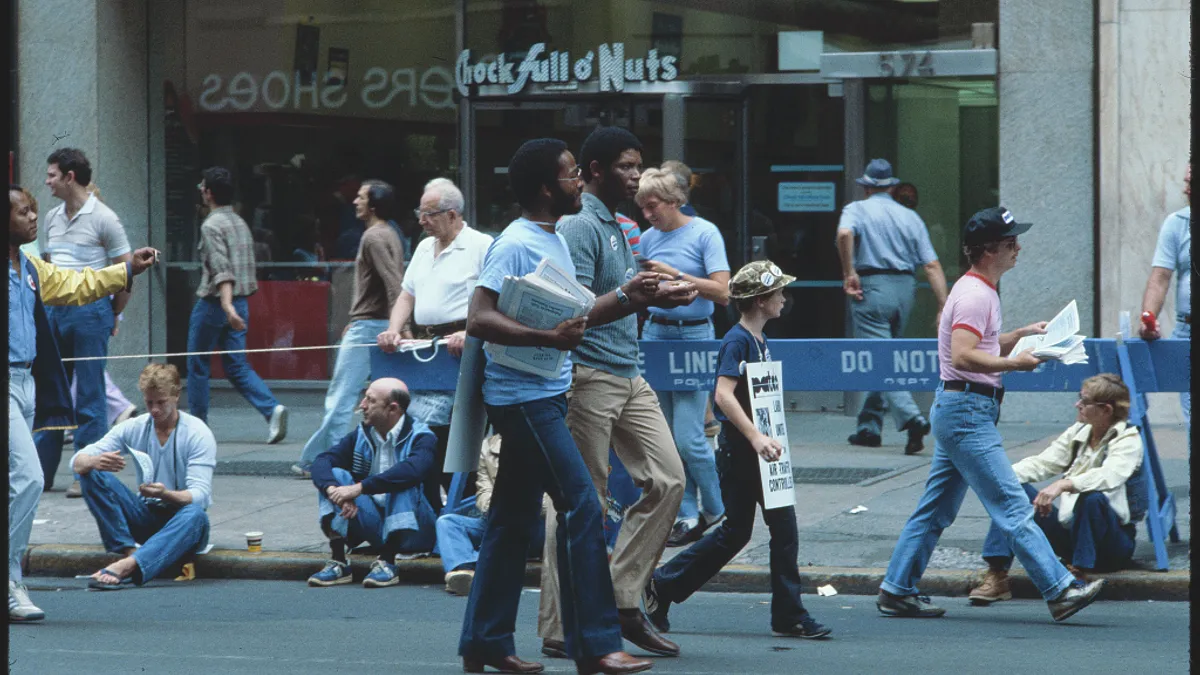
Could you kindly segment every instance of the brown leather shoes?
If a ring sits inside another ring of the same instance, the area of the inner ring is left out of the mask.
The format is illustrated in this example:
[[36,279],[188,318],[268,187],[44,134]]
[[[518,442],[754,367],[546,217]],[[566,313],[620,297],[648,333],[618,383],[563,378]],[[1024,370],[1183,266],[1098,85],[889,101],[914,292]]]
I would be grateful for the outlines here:
[[542,654],[548,657],[553,658],[567,659],[569,657],[566,650],[564,641],[551,638],[544,638],[541,650]]
[[618,609],[618,617],[622,637],[641,649],[657,655],[674,657],[680,654],[679,646],[663,637],[646,618],[640,609]]
[[582,675],[622,675],[641,672],[651,669],[653,665],[652,661],[636,658],[622,651],[618,651],[596,659],[585,659],[577,662],[577,674]]
[[463,657],[463,671],[467,673],[485,673],[485,666],[489,666],[501,673],[541,673],[544,669],[543,664],[535,662],[527,662],[514,655],[509,655],[500,660],[490,661],[473,657]]

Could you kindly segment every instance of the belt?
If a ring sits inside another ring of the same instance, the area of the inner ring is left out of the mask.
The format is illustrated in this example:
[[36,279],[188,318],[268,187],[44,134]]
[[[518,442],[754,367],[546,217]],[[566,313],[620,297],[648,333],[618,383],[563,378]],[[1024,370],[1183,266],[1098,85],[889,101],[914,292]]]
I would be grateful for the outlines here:
[[959,391],[981,395],[995,399],[997,403],[1002,403],[1005,391],[1003,387],[996,387],[985,384],[960,380],[952,380],[948,381],[943,381],[943,388],[947,391]]
[[416,339],[431,339],[435,337],[443,337],[465,329],[467,324],[466,319],[458,321],[429,326],[424,326],[414,325],[413,334]]
[[1190,325],[1190,313],[1186,314],[1176,314],[1176,319],[1177,321],[1185,324]]
[[650,315],[650,321],[655,324],[679,327],[690,327],[704,325],[708,323],[710,319],[675,320],[663,318],[655,315]]
[[895,275],[912,276],[914,272],[910,271],[891,269],[862,268],[855,271],[858,276],[862,277],[866,276],[885,275]]
[[10,362],[9,365],[10,368],[25,369],[31,369],[33,364],[32,362]]

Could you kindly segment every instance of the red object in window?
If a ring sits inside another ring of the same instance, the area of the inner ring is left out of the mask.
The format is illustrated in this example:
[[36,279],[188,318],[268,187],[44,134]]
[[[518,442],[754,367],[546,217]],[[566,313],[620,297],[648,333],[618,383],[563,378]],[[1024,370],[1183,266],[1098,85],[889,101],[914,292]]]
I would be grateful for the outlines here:
[[[249,311],[247,349],[330,345],[328,314],[330,283],[307,281],[258,281],[258,292],[248,298]],[[289,350],[247,355],[249,362],[260,377],[269,380],[326,380],[330,378],[329,368],[330,350],[312,350],[296,351]],[[225,378],[220,356],[212,356],[212,378]]]

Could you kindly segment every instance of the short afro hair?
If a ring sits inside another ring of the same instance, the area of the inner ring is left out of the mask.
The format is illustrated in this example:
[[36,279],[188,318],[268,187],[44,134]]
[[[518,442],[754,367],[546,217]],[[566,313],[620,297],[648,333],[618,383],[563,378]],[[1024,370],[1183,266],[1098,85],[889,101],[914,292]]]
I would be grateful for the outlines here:
[[603,167],[607,169],[625,150],[632,150],[641,151],[643,147],[640,141],[633,133],[622,127],[610,126],[602,126],[594,130],[584,141],[580,151],[579,164],[581,168],[581,176],[585,183],[591,182],[593,176],[590,169],[591,162],[596,161]]
[[567,150],[567,144],[559,139],[543,138],[530,140],[521,145],[511,159],[508,169],[510,184],[519,204],[523,209],[532,210],[537,207],[537,200],[541,187],[554,184],[558,178],[559,160],[563,152]]

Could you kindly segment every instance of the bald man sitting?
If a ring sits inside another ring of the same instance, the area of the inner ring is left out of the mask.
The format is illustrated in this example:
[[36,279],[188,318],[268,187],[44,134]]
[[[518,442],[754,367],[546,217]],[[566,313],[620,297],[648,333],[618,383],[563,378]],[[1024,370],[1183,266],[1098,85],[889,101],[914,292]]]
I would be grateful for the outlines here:
[[363,418],[362,424],[327,451],[317,456],[311,467],[312,480],[318,491],[320,526],[330,541],[332,558],[326,567],[308,579],[309,586],[330,586],[351,583],[353,579],[346,552],[366,540],[380,552],[363,584],[367,589],[391,586],[399,582],[394,562],[397,554],[431,551],[434,546],[436,514],[422,492],[422,484],[435,476],[436,437],[426,424],[406,414],[411,397],[405,384],[396,378],[382,378],[371,383],[359,405]]

